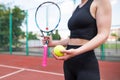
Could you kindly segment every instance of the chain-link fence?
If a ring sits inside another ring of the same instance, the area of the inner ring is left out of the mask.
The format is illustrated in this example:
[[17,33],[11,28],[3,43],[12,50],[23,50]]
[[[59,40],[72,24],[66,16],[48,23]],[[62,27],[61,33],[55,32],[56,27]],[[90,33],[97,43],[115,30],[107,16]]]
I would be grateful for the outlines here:
[[[1,9],[4,7],[0,8],[0,55],[1,53],[8,54],[27,55],[40,56],[42,56],[43,51],[41,39],[40,41],[40,34],[41,34],[37,28],[34,20],[35,12],[36,9],[25,10],[21,10],[18,8],[12,9],[12,11],[9,9]],[[106,41],[107,42],[96,49],[95,50],[96,55],[98,59],[107,60],[120,60],[120,41],[119,41],[115,38],[113,38]],[[69,30],[67,28],[67,22],[70,16],[69,15],[68,17],[68,12],[64,13],[63,12],[65,12],[63,9],[62,13],[62,16],[60,24],[58,27],[58,31],[61,36],[61,38],[64,38],[69,36]],[[117,30],[110,30],[113,32],[117,31],[117,32],[119,36],[120,31],[119,27]],[[48,56],[53,56],[50,53],[50,52],[52,48],[49,48],[48,52]],[[72,13],[73,10],[72,9],[69,13]],[[61,8],[63,8],[62,5]],[[65,4],[64,5],[65,7]]]

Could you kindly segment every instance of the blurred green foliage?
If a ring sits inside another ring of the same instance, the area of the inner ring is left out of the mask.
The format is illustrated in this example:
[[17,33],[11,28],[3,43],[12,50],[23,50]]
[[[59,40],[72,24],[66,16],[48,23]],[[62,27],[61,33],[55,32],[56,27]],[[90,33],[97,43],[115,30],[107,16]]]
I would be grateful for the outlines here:
[[21,38],[25,37],[25,32],[22,31],[21,28],[23,22],[24,22],[26,14],[25,15],[25,11],[21,10],[19,7],[15,6],[13,7],[15,8],[10,9],[10,8],[5,6],[5,5],[0,4],[0,47],[9,47],[9,32],[10,34],[9,30],[10,18],[9,18],[11,13],[12,17],[12,37],[13,45],[12,46],[18,47],[19,43],[20,45],[19,38]]
[[60,33],[59,35],[58,30],[56,30],[54,35],[54,33],[52,33],[52,39],[55,40],[60,40],[61,38]]

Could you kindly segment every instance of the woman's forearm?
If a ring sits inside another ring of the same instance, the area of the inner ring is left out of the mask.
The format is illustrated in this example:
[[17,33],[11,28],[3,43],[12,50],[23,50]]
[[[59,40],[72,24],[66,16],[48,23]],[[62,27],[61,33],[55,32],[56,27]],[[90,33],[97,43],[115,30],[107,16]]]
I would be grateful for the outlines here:
[[58,45],[61,45],[66,46],[68,44],[69,38],[61,40],[54,40],[50,42],[48,46],[52,46],[51,47]]
[[108,35],[103,34],[99,34],[91,40],[90,41],[79,48],[77,49],[77,53],[80,54],[81,54],[88,51],[92,50],[96,48],[102,44],[107,40],[108,36]]

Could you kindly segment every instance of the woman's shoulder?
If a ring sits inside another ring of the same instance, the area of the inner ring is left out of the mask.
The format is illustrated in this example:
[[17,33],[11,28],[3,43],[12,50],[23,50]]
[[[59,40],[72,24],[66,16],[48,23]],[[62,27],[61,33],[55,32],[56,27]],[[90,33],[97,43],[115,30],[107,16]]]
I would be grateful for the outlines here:
[[111,11],[111,5],[110,0],[94,0],[94,3],[96,6],[97,11],[98,9],[101,10],[109,11],[107,10]]
[[100,7],[111,5],[110,0],[94,0],[94,3],[98,6],[102,6]]

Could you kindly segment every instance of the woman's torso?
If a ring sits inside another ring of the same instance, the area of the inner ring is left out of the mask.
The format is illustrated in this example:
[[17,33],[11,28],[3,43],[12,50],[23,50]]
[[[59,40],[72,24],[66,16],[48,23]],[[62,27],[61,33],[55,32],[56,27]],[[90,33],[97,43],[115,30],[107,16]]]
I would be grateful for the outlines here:
[[88,40],[92,39],[97,33],[97,29],[96,20],[93,16],[94,15],[90,15],[92,14],[90,10],[92,2],[93,2],[93,0],[89,0],[81,7],[77,6],[77,7],[74,12],[70,19],[69,19],[68,23],[68,27],[70,31],[70,40],[71,38],[74,39],[75,38]]

